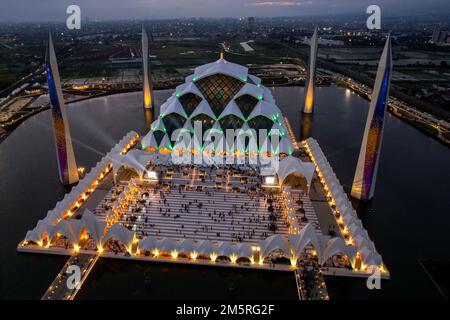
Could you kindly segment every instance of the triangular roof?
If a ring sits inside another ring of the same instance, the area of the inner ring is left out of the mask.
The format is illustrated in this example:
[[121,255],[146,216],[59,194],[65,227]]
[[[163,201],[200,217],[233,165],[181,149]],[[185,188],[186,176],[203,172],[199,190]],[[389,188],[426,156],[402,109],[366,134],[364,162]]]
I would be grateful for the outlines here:
[[165,134],[161,141],[159,145],[159,149],[163,148],[167,148],[171,149],[172,147],[171,142],[167,134]]
[[155,149],[159,146],[158,145],[157,141],[152,131],[149,131],[146,136],[143,137],[141,141],[142,150],[150,147]]
[[163,121],[161,117],[157,117],[159,118],[153,122],[152,121],[151,127],[152,131],[159,131],[166,132],[166,129]]
[[278,122],[274,122],[274,123],[271,129],[269,134],[275,133],[276,131],[274,130],[278,130],[278,135],[280,136],[284,136],[286,133],[286,127],[285,129],[284,125],[280,125]]
[[202,95],[200,91],[194,82],[190,81],[177,86],[174,94],[176,97],[180,97],[188,93],[192,93],[202,98]]
[[239,91],[235,96],[235,98],[237,98],[243,95],[249,95],[259,100],[263,99],[264,91],[262,88],[255,85],[254,84],[246,83]]
[[272,150],[274,153],[279,154],[288,154],[288,155],[292,154],[294,147],[293,149],[293,145],[291,139],[285,135],[285,136],[282,137],[280,141],[279,140],[278,150]]
[[192,121],[188,119],[187,119],[184,124],[182,130],[183,131],[193,132],[194,129],[192,125]]
[[238,135],[244,134],[248,134],[246,133],[250,132],[251,128],[249,126],[247,122],[245,122],[241,128],[239,130]]
[[204,114],[208,116],[213,119],[216,119],[215,115],[210,106],[208,102],[204,99],[200,102],[200,103],[195,109],[190,116],[190,119],[195,118],[193,117],[197,116],[201,114]]
[[248,73],[248,77],[254,84],[259,85],[261,84],[261,79],[259,77],[249,74]]
[[164,117],[172,113],[175,113],[187,118],[187,115],[185,111],[177,97],[173,96],[172,95],[161,107],[160,117]]
[[193,81],[215,74],[224,74],[233,77],[242,81],[247,81],[248,72],[248,68],[242,66],[234,63],[229,62],[224,59],[220,59],[215,62],[210,63],[197,67],[192,78]]
[[269,103],[271,103],[275,104],[275,99],[273,97],[271,90],[264,86],[262,86],[264,92],[263,99],[265,101]]
[[211,129],[211,132],[216,132],[223,133],[223,130],[219,122],[220,121],[215,121],[215,122]]
[[226,107],[220,115],[219,118],[219,120],[227,116],[232,115],[236,116],[241,119],[245,121],[245,118],[242,112],[234,100],[231,100],[227,105]]
[[260,100],[251,113],[248,118],[248,120],[252,119],[258,116],[264,116],[272,120],[272,121],[276,121],[281,115],[281,111],[279,109],[275,104],[267,102],[263,100]]

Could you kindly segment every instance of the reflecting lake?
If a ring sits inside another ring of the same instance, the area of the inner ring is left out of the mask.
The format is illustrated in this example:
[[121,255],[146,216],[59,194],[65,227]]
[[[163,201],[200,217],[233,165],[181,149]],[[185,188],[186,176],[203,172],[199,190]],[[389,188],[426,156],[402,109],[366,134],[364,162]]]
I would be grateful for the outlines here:
[[[382,283],[382,289],[369,291],[366,287],[364,279],[328,278],[327,285],[332,299],[358,298],[440,298],[437,292],[417,262],[419,258],[450,259],[450,201],[448,190],[450,178],[450,149],[388,113],[386,120],[375,198],[367,204],[354,203],[359,215],[391,273],[391,279]],[[28,119],[0,144],[0,255],[0,298],[16,298],[39,299],[68,259],[64,257],[16,253],[16,246],[26,233],[62,198],[67,190],[59,183],[51,122],[49,110]],[[97,264],[79,294],[79,299],[112,298],[205,298],[205,293],[210,291],[209,298],[296,298],[295,283],[291,273],[273,273],[159,264],[146,264],[104,259]],[[300,113],[304,87],[279,87],[273,89],[275,99],[297,135],[310,135],[318,141],[346,191],[350,190],[368,109],[368,101],[340,87],[317,87],[315,113],[311,118],[303,119]],[[146,117],[142,108],[141,93],[128,93],[82,101],[68,105],[68,112],[76,158],[79,166],[91,167],[128,131],[146,132]],[[156,91],[156,103],[160,106],[173,91]],[[143,282],[144,274],[151,278],[151,288],[146,287]],[[215,281],[217,288],[210,286]]]

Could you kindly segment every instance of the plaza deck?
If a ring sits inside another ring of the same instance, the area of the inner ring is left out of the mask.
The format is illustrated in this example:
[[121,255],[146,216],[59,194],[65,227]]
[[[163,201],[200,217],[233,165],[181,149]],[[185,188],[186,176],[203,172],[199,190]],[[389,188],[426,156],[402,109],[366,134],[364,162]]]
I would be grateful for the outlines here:
[[[113,184],[113,173],[109,171],[101,177],[95,188],[72,215],[80,217],[81,210],[91,209],[99,220],[107,221],[107,217],[120,195],[131,184],[137,191],[123,209],[115,222],[123,225],[135,233],[136,237],[153,237],[163,239],[192,239],[196,241],[212,241],[257,244],[273,235],[288,237],[291,231],[285,215],[286,199],[282,194],[287,192],[291,200],[290,209],[296,212],[295,218],[300,228],[312,225],[315,235],[324,239],[329,239],[328,232],[324,227],[334,218],[334,203],[327,200],[327,191],[320,179],[315,178],[309,196],[300,190],[282,188],[265,191],[261,189],[261,178],[256,171],[241,171],[234,168],[209,168],[166,166],[155,166],[160,178],[157,186],[138,179],[127,180]],[[108,258],[157,262],[190,264],[237,268],[248,268],[295,272],[300,299],[305,299],[304,282],[300,279],[308,273],[314,272],[318,274],[315,292],[316,298],[329,299],[322,275],[368,277],[370,273],[345,267],[338,267],[342,262],[338,259],[325,264],[321,267],[314,262],[315,250],[311,245],[305,247],[304,255],[299,258],[299,268],[293,268],[288,264],[267,262],[261,263],[232,263],[225,261],[213,261],[182,255],[174,257],[169,254],[156,256],[144,251],[139,254],[131,254],[126,251],[117,250],[118,246],[106,247],[100,252],[88,241],[76,252],[64,241],[60,243],[56,242],[49,246],[43,246],[20,243],[17,251],[24,252],[71,255],[68,262],[42,299],[74,299],[77,289],[73,290],[58,288],[66,271],[66,267],[76,261],[91,261],[82,264],[83,282],[99,257]],[[273,202],[273,216],[269,222],[268,198]],[[283,254],[275,253],[271,259],[281,258]],[[345,232],[339,230],[339,236],[345,239]],[[387,279],[390,273],[386,272],[380,276]],[[87,259],[74,258],[77,254]],[[127,144],[126,151],[131,148],[132,144]],[[336,218],[337,225],[341,226],[340,220]]]

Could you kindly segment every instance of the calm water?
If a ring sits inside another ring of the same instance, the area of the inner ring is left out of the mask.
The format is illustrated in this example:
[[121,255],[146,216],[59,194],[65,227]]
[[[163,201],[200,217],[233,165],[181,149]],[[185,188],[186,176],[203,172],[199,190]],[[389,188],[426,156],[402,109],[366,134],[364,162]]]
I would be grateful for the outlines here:
[[[358,208],[358,212],[391,273],[391,280],[382,282],[382,291],[367,291],[364,280],[327,278],[331,298],[440,298],[417,262],[418,258],[450,259],[450,228],[448,186],[444,183],[450,181],[450,149],[396,118],[388,114],[375,198],[368,204]],[[38,220],[61,199],[66,191],[58,182],[55,153],[49,112],[43,112],[27,120],[0,144],[0,255],[0,298],[40,298],[67,258],[54,256],[18,254],[15,248],[28,229],[33,228]],[[288,275],[199,268],[183,266],[132,263],[107,260],[97,265],[80,293],[79,298],[171,298],[205,298],[205,291],[214,291],[210,298],[278,298],[296,298],[294,280]],[[90,100],[70,105],[68,111],[77,162],[79,166],[92,167],[128,130],[145,131],[145,120],[140,94],[132,93]],[[344,187],[349,190],[352,180],[369,102],[340,88],[317,88],[316,111],[310,123],[312,136],[318,140]],[[274,95],[280,108],[288,116],[295,131],[300,134],[301,118],[299,104],[303,96],[303,88],[274,88]],[[158,106],[170,95],[170,91],[159,91],[156,96]],[[142,283],[147,274],[153,283],[149,289]],[[228,288],[231,283],[235,289],[231,294]],[[210,284],[215,282],[218,288],[212,290]]]

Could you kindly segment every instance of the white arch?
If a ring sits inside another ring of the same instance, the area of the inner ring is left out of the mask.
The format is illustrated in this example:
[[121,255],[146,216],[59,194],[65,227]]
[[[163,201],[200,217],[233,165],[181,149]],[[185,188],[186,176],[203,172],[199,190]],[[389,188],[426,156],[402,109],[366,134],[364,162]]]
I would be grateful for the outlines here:
[[290,256],[290,251],[289,245],[286,238],[284,236],[278,235],[273,235],[260,242],[261,250],[260,252],[262,257],[265,257],[269,255],[272,251],[279,250],[283,251],[287,256]]
[[282,185],[284,181],[289,175],[293,173],[297,173],[303,176],[307,181],[308,186],[308,190],[311,185],[312,179],[314,175],[315,171],[315,167],[313,163],[302,162],[301,160],[292,156],[287,157],[282,159],[279,164],[277,173],[278,177],[279,184]]
[[141,250],[151,251],[157,248],[158,241],[155,237],[151,236],[148,236],[143,239],[141,239],[138,243],[138,248]]
[[85,210],[82,216],[81,221],[83,225],[86,229],[86,232],[92,237],[96,244],[96,245],[100,245],[105,234],[106,223],[107,222],[98,220],[95,216],[89,209],[85,209]]
[[355,247],[347,246],[342,238],[338,237],[336,237],[329,240],[326,245],[321,256],[320,255],[319,263],[322,265],[330,258],[335,255],[340,253],[346,255],[349,259],[351,263],[352,267],[354,265],[354,261],[356,254],[356,249]]
[[84,226],[81,222],[80,220],[62,220],[56,227],[53,231],[52,237],[57,233],[58,233],[64,236],[68,239],[70,243],[74,244],[78,244],[79,241],[81,237]]
[[128,229],[121,224],[117,223],[111,226],[111,227],[103,238],[102,241],[102,245],[106,243],[108,240],[113,239],[117,240],[121,242],[129,249],[131,245],[135,236],[134,232]]
[[115,176],[121,168],[126,167],[135,170],[141,179],[146,171],[146,166],[153,158],[153,156],[142,150],[134,149],[124,155],[117,155],[113,157],[112,166],[113,164],[113,172]]
[[314,226],[310,222],[303,227],[303,228],[299,234],[288,235],[290,247],[294,255],[298,257],[306,247],[309,243],[313,246],[319,258],[322,254],[322,247],[320,242],[315,232]]

